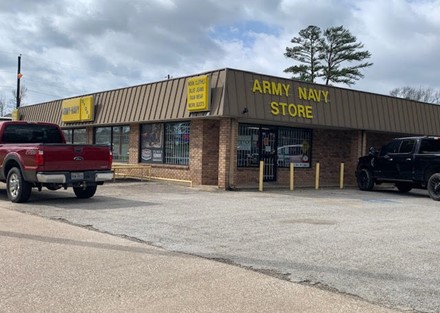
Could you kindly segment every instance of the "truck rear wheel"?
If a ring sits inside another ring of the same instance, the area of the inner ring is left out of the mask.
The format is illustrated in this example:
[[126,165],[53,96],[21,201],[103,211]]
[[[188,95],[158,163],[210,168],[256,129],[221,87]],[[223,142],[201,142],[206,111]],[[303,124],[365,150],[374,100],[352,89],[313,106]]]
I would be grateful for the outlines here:
[[438,201],[440,200],[440,173],[435,173],[429,178],[427,187],[428,191],[429,194],[432,199]]
[[78,187],[73,187],[74,192],[77,197],[80,198],[88,198],[92,197],[95,193],[97,189],[97,186],[95,185],[96,186]]
[[21,172],[19,168],[14,167],[8,172],[7,179],[7,195],[10,201],[17,203],[21,203],[26,202],[29,198],[31,194],[32,187],[30,183],[24,180]]
[[359,189],[365,191],[370,191],[372,190],[374,186],[374,182],[372,174],[370,170],[366,169],[361,169],[358,173],[357,177],[357,181]]

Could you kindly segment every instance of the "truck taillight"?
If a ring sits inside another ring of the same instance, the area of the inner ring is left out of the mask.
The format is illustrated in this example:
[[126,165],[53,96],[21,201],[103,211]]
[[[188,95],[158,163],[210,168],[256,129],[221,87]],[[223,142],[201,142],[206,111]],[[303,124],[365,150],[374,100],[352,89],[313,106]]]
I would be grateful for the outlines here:
[[38,166],[44,165],[44,151],[42,150],[38,150],[36,156],[36,162]]
[[109,165],[111,168],[112,164],[112,152],[110,149],[109,154]]

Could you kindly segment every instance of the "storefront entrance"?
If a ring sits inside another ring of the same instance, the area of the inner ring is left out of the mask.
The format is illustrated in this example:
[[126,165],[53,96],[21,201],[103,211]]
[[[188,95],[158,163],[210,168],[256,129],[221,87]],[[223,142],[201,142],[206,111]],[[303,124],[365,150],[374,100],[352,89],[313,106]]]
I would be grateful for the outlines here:
[[260,134],[260,143],[261,141],[260,148],[261,146],[260,154],[261,158],[264,162],[264,168],[263,181],[276,181],[277,173],[277,153],[276,155],[277,147],[277,128],[262,127]]

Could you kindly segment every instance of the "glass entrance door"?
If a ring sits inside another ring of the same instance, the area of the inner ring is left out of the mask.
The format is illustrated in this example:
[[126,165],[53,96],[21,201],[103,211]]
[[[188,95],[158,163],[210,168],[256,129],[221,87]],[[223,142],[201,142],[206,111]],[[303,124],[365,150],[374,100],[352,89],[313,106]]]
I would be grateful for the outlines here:
[[263,181],[276,181],[277,167],[276,157],[277,145],[277,132],[275,128],[262,127],[260,134],[260,145],[261,149],[260,154],[261,158],[264,162],[264,168]]

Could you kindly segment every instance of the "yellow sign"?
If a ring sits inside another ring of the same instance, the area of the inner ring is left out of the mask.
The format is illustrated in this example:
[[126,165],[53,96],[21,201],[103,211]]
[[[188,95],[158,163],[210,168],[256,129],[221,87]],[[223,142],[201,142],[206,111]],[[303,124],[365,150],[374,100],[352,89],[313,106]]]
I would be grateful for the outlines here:
[[209,111],[210,93],[209,80],[208,75],[196,76],[198,77],[189,78],[187,82],[187,110],[191,112],[205,111]]
[[85,97],[77,98],[65,100],[62,103],[62,122],[68,123],[71,122],[80,122],[93,121],[94,116],[93,96],[89,96]]
[[19,111],[18,109],[14,109],[11,114],[12,120],[15,121],[20,120],[20,116]]

